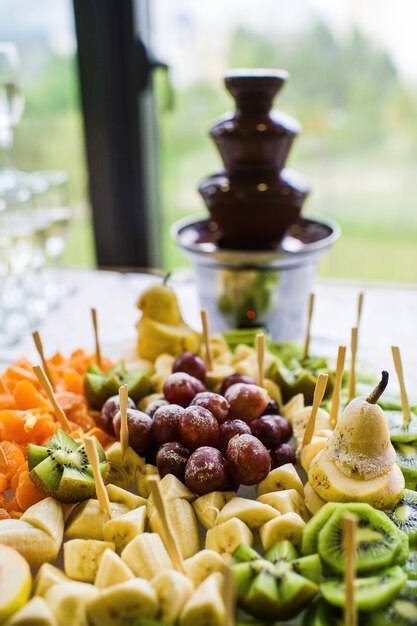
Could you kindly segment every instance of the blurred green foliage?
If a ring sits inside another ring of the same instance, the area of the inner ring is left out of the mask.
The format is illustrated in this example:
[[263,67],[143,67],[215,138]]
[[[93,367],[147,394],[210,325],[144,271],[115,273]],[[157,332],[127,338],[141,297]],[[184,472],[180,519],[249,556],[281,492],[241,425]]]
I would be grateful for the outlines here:
[[[280,67],[289,70],[290,80],[277,101],[277,106],[302,122],[305,131],[295,143],[288,164],[298,169],[312,181],[313,192],[306,204],[305,213],[328,216],[337,220],[343,228],[342,239],[320,265],[322,275],[363,279],[417,281],[417,213],[415,203],[417,195],[417,91],[403,82],[386,52],[377,48],[356,29],[344,39],[335,38],[324,23],[317,23],[302,35],[281,42],[241,28],[235,31],[224,67]],[[61,168],[69,172],[72,200],[76,217],[66,253],[66,262],[93,264],[94,251],[88,218],[86,169],[75,59],[51,55],[42,75],[25,85],[26,111],[16,134],[15,163],[23,169]],[[170,239],[169,228],[179,217],[206,212],[197,190],[199,181],[223,166],[207,132],[216,117],[233,108],[233,102],[222,86],[221,75],[215,84],[203,76],[185,88],[175,90],[175,109],[168,113],[162,106],[165,85],[157,75],[155,85],[159,103],[158,118],[160,145],[160,192],[162,219],[161,245],[164,266],[169,269],[186,264],[186,260]]]

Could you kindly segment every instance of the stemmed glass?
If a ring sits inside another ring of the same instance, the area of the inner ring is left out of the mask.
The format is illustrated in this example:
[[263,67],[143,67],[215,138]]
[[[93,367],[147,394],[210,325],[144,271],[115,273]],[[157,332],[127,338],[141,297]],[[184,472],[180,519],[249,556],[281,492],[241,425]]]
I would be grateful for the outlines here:
[[0,151],[2,155],[2,163],[0,167],[0,190],[14,188],[23,174],[12,166],[12,150],[14,135],[13,136],[14,127],[20,122],[24,109],[24,97],[20,89],[20,81],[19,77],[20,69],[20,62],[17,48],[12,42],[0,42]]

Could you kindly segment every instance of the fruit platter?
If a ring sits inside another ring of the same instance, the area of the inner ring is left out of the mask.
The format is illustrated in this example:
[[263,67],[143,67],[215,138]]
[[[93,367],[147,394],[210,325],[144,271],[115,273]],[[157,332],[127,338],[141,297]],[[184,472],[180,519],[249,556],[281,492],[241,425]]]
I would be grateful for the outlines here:
[[[202,335],[184,323],[174,290],[159,281],[140,293],[137,342],[113,361],[102,353],[94,311],[95,353],[79,348],[70,355],[45,356],[39,334],[33,333],[41,366],[22,357],[0,374],[0,624],[10,626],[270,626],[274,625],[323,626],[408,626],[417,624],[417,411],[410,403],[404,383],[400,351],[391,347],[398,381],[389,381],[387,364],[381,364],[382,373],[373,379],[356,370],[357,327],[353,329],[349,360],[342,345],[333,360],[309,353],[312,303],[304,345],[274,341],[262,328],[210,334],[210,321],[202,310]],[[401,390],[387,395],[387,387]]]

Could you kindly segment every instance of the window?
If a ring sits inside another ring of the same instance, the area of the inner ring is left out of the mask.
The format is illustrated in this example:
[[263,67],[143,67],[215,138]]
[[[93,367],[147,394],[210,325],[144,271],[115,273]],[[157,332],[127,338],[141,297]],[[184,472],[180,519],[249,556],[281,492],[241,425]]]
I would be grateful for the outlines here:
[[321,276],[367,280],[417,281],[417,125],[417,71],[415,63],[415,25],[417,8],[407,1],[389,0],[379,3],[377,13],[373,1],[333,3],[329,0],[259,0],[255,3],[230,0],[226,3],[215,0],[205,3],[188,0],[155,0],[152,4],[153,46],[157,55],[169,63],[175,95],[174,111],[164,111],[164,85],[158,81],[160,148],[160,187],[162,195],[162,227],[164,264],[170,269],[187,262],[169,236],[169,226],[183,216],[207,212],[197,192],[199,181],[223,167],[208,133],[214,120],[233,106],[221,82],[225,69],[236,67],[267,67],[288,69],[290,79],[275,105],[300,120],[305,129],[293,146],[288,164],[309,177],[313,190],[305,205],[304,215],[328,216],[341,224],[342,237],[321,264]]

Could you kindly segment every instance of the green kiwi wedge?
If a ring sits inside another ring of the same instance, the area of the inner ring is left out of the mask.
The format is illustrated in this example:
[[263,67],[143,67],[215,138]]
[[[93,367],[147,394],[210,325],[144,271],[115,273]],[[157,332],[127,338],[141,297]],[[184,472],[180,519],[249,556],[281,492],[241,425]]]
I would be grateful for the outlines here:
[[[234,554],[233,574],[237,592],[239,606],[249,614],[257,618],[278,620],[283,619],[290,619],[299,613],[317,593],[322,578],[320,559],[317,554],[299,558],[296,549],[288,540],[282,540],[271,547],[265,554],[263,559],[253,548],[239,547]],[[246,560],[255,552],[256,558],[252,560]]]
[[392,510],[388,511],[387,514],[397,527],[401,531],[408,536],[410,546],[417,546],[417,492],[405,488],[401,499]]
[[121,385],[127,384],[129,396],[134,402],[138,402],[142,398],[150,393],[152,389],[152,385],[149,371],[136,372],[128,373],[124,365],[120,362],[104,374],[96,365],[90,365],[84,378],[83,386],[85,395],[91,407],[99,410],[108,398],[117,394]]
[[365,573],[391,565],[395,560],[401,542],[399,534],[395,525],[384,513],[375,509],[367,504],[353,503],[346,505],[339,505],[329,518],[319,534],[318,543],[318,552],[321,558],[332,571],[343,575],[345,564],[345,558],[343,546],[343,527],[345,514],[350,511],[358,518],[358,525],[356,535],[356,572]]
[[404,476],[406,488],[413,489],[417,489],[417,442],[415,441],[408,443],[396,443],[394,447],[396,451],[396,460]]
[[303,617],[302,626],[343,626],[343,619],[342,612],[337,610],[335,607],[329,605],[323,598],[319,598],[319,600],[310,605]]
[[[356,578],[354,582],[356,608],[361,611],[370,612],[381,608],[387,605],[401,588],[407,579],[407,575],[400,566],[393,566],[374,576]],[[345,603],[345,592],[343,579],[329,579],[321,585],[321,591],[326,601],[334,606],[343,607]]]
[[[52,496],[61,501],[69,503],[82,501],[95,495],[95,482],[91,467],[88,460],[84,445],[80,445],[62,430],[58,429],[45,447],[37,446],[30,444],[28,448],[28,462],[30,473],[30,477],[41,492],[48,496]],[[102,477],[107,475],[109,465],[104,451],[99,441],[95,438]]]
[[404,570],[407,574],[409,579],[412,580],[417,580],[417,551],[411,551],[409,554],[407,559],[403,567]]
[[233,554],[233,562],[238,563],[250,562],[259,559],[260,557],[259,553],[255,550],[249,546],[245,544],[240,544],[236,549]]
[[410,421],[408,425],[404,425],[404,417],[402,411],[386,410],[385,415],[387,420],[390,433],[390,437],[393,442],[401,442],[408,443],[417,440],[417,415],[412,412]]
[[417,581],[413,580],[406,582],[399,591],[392,602],[385,608],[375,612],[369,616],[369,626],[417,626]]
[[307,523],[303,530],[301,550],[304,555],[313,554],[317,552],[318,546],[318,538],[320,532],[334,511],[338,508],[339,504],[329,502],[322,507]]

